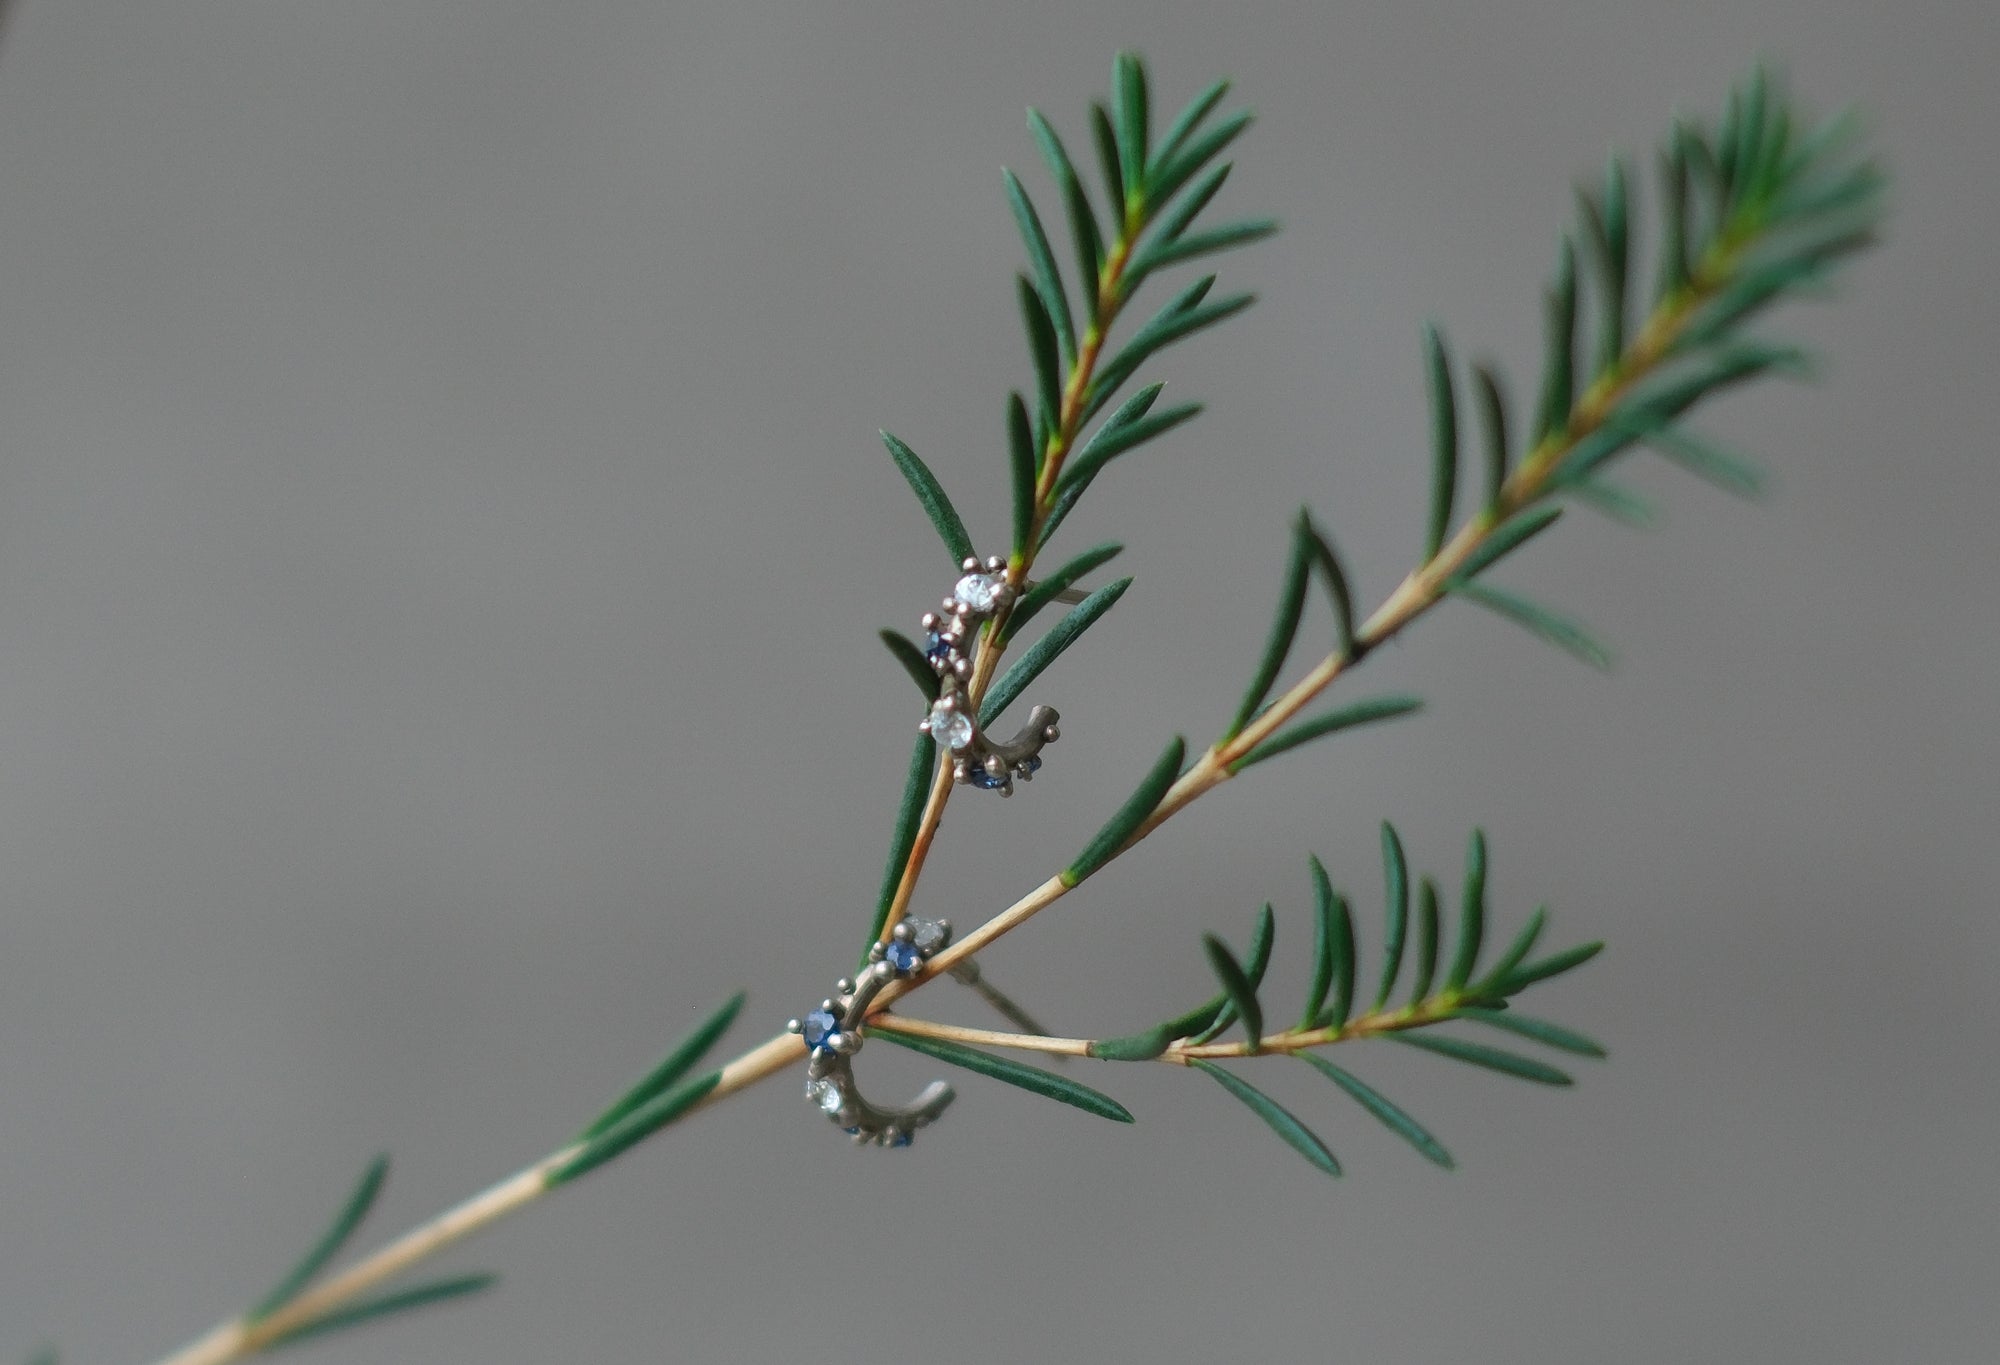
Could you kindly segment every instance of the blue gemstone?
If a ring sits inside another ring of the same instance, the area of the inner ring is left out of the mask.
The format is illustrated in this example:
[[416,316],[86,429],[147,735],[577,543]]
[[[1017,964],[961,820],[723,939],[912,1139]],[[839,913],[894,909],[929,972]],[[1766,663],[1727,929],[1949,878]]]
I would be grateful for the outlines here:
[[922,964],[922,953],[911,943],[904,940],[892,940],[885,948],[885,959],[899,975],[910,975]]
[[934,664],[943,662],[951,653],[951,644],[936,631],[927,632],[925,639],[925,656]]
[[971,785],[990,790],[1003,788],[1009,780],[1009,776],[1005,773],[997,777],[990,774],[982,764],[968,765],[968,779]]
[[1030,775],[1040,770],[1042,766],[1042,761],[1038,755],[1031,755],[1020,768],[1024,775]]
[[804,1016],[801,1027],[801,1037],[811,1051],[832,1051],[831,1042],[840,1032],[840,1024],[835,1015],[825,1009],[817,1009]]
[[892,1135],[887,1145],[892,1148],[901,1148],[908,1147],[913,1143],[913,1134],[899,1132]]

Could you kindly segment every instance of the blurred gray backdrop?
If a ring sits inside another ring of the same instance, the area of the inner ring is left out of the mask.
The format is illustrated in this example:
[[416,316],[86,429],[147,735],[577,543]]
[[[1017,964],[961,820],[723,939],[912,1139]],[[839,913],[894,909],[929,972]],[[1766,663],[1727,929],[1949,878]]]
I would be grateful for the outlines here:
[[[1995,174],[2000,10],[1964,3],[1063,4],[23,0],[0,65],[0,1359],[53,1339],[78,1363],[150,1359],[261,1292],[377,1148],[399,1161],[372,1236],[398,1230],[551,1148],[730,989],[751,988],[743,1044],[824,993],[864,933],[917,708],[873,631],[912,625],[952,572],[876,439],[886,425],[930,457],[989,546],[1005,534],[1002,397],[1024,378],[1000,165],[1040,177],[1021,111],[1041,105],[1076,139],[1118,45],[1143,47],[1166,102],[1226,73],[1259,112],[1225,205],[1287,226],[1222,267],[1260,306],[1160,367],[1208,415],[1111,477],[1068,534],[1127,540],[1138,583],[1118,613],[1039,685],[1068,732],[1026,799],[964,802],[923,900],[972,922],[1057,866],[1176,730],[1204,741],[1227,714],[1266,622],[1288,516],[1309,500],[1339,534],[1373,603],[1418,547],[1426,473],[1417,325],[1439,317],[1465,352],[1533,370],[1542,282],[1574,181],[1772,55],[1819,107],[1860,102],[1894,165],[1899,213],[1836,302],[1781,321],[1827,354],[1827,382],[1735,396],[1704,423],[1769,459],[1776,497],[1750,508],[1656,465],[1634,476],[1670,513],[1658,535],[1578,516],[1507,575],[1602,629],[1620,660],[1603,678],[1469,608],[1440,610],[1356,683],[1424,692],[1428,715],[1259,770],[990,956],[988,969],[1067,1032],[1129,1029],[1205,989],[1197,937],[1274,899],[1296,952],[1313,849],[1375,921],[1377,820],[1398,820],[1418,862],[1453,879],[1469,827],[1489,828],[1503,925],[1549,901],[1561,939],[1608,938],[1607,955],[1537,1005],[1612,1045],[1573,1092],[1547,1092],[1394,1048],[1353,1062],[1447,1139],[1463,1169],[1435,1172],[1304,1069],[1268,1079],[1347,1159],[1346,1181],[1319,1178],[1204,1080],[1141,1066],[1101,1077],[1140,1117],[1128,1130],[971,1079],[950,1119],[909,1154],[850,1151],[781,1079],[711,1113],[448,1258],[507,1277],[491,1301],[310,1349],[349,1362],[1402,1362],[1989,1362],[1995,1307],[1996,758]],[[870,1054],[885,1089],[930,1071]],[[944,985],[933,1011],[983,1021]]]

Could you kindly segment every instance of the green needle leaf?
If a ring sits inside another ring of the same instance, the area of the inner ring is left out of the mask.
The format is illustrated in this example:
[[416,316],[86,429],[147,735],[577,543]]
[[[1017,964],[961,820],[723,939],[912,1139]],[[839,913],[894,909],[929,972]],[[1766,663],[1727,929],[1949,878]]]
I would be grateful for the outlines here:
[[428,1282],[349,1305],[310,1321],[275,1338],[263,1348],[267,1352],[427,1306],[464,1298],[485,1291],[498,1283],[498,1275],[474,1274]]
[[1383,969],[1373,1009],[1381,1010],[1390,997],[1400,971],[1406,935],[1409,906],[1409,887],[1407,865],[1402,844],[1393,826],[1385,820],[1380,828],[1385,887],[1385,935]]
[[1050,173],[1065,201],[1079,272],[1079,294],[1086,320],[1094,324],[1100,319],[1099,285],[1103,248],[1101,231],[1073,163],[1054,129],[1039,111],[1030,108],[1027,116],[1029,127]]
[[1170,243],[1145,251],[1138,266],[1148,273],[1203,256],[1264,240],[1277,232],[1280,226],[1275,219],[1259,219],[1235,222],[1202,232],[1178,237]]
[[916,684],[927,700],[935,700],[941,687],[941,678],[933,669],[923,651],[913,642],[899,632],[891,629],[882,629],[877,633],[889,651]]
[[1728,493],[1750,500],[1761,498],[1767,491],[1766,478],[1762,470],[1748,460],[1726,451],[1678,426],[1660,426],[1644,438],[1652,448],[1681,467]]
[[1090,1057],[1110,1060],[1131,1061],[1150,1060],[1162,1054],[1172,1042],[1206,1031],[1226,1006],[1227,996],[1218,995],[1187,1013],[1135,1034],[1091,1042],[1088,1050]]
[[1036,485],[1041,453],[1036,447],[1032,428],[1024,402],[1019,392],[1009,395],[1007,419],[1013,518],[1012,556],[1018,562],[1028,558],[1036,508]]
[[1596,956],[1604,947],[1602,941],[1584,944],[1527,964],[1518,969],[1504,981],[1495,983],[1496,991],[1505,996],[1512,996],[1529,986],[1569,971]]
[[1066,361],[1073,361],[1076,354],[1075,331],[1062,279],[1041,221],[1026,190],[1011,170],[1003,168],[1003,175],[1010,206],[1016,220],[1044,307],[1052,323]]
[[1124,423],[1106,422],[1080,449],[1058,483],[1058,496],[1088,485],[1110,460],[1184,423],[1204,411],[1201,403],[1190,403]]
[[1576,501],[1588,506],[1610,519],[1635,530],[1651,530],[1659,524],[1659,514],[1651,503],[1621,486],[1598,477],[1577,479],[1567,484],[1565,491]]
[[1410,999],[1413,1004],[1427,999],[1435,976],[1439,943],[1439,896],[1434,882],[1428,876],[1420,880],[1418,905],[1417,967]]
[[715,1069],[658,1093],[584,1141],[579,1152],[545,1176],[545,1188],[552,1189],[574,1180],[608,1162],[676,1120],[702,1100],[720,1080],[721,1071]]
[[956,510],[931,471],[907,445],[890,433],[883,431],[880,436],[950,552],[955,566],[974,555],[972,542]]
[[1254,986],[1225,943],[1213,934],[1203,934],[1203,944],[1211,965],[1243,1027],[1251,1052],[1259,1050],[1262,1033],[1262,1012]]
[[[1275,917],[1271,906],[1267,903],[1261,909],[1253,927],[1247,958],[1242,970],[1252,992],[1259,990],[1268,967],[1274,943],[1275,931]],[[1226,999],[1223,1007],[1203,1030],[1192,1039],[1197,1044],[1209,1041],[1220,1034],[1237,1021],[1239,1012],[1233,1002]]]
[[1254,114],[1241,110],[1193,140],[1181,153],[1170,160],[1163,158],[1148,187],[1150,202],[1155,205],[1165,204],[1175,192],[1225,148],[1254,121]]
[[1609,670],[1613,661],[1609,651],[1591,636],[1581,624],[1524,598],[1486,584],[1454,580],[1446,586],[1450,593],[1484,607],[1532,632],[1540,638],[1599,670]]
[[1490,520],[1497,518],[1500,499],[1510,462],[1505,403],[1497,376],[1488,366],[1474,366],[1475,388],[1484,439],[1486,480],[1481,514]]
[[1324,581],[1335,617],[1336,650],[1343,661],[1351,661],[1355,653],[1354,615],[1351,596],[1345,572],[1328,538],[1312,523],[1309,513],[1302,510],[1300,516],[1300,534],[1305,538],[1315,567]]
[[1165,213],[1158,218],[1148,236],[1128,267],[1128,272],[1140,278],[1162,264],[1160,257],[1178,243],[1193,221],[1213,198],[1232,171],[1233,163],[1224,163],[1209,171]]
[[1190,1064],[1210,1075],[1227,1091],[1252,1111],[1294,1150],[1327,1175],[1337,1177],[1341,1175],[1341,1167],[1331,1151],[1310,1129],[1272,1099],[1231,1072],[1202,1059],[1193,1059]]
[[1396,1032],[1385,1035],[1398,1041],[1442,1056],[1479,1066],[1507,1075],[1552,1086],[1570,1086],[1574,1080],[1565,1073],[1531,1058],[1455,1038],[1412,1032]]
[[1332,1007],[1317,1009],[1307,1027],[1336,1029],[1345,1025],[1352,1008],[1355,979],[1355,938],[1350,907],[1345,898],[1334,892],[1323,866],[1314,858],[1311,863],[1317,920],[1326,928],[1335,1000]]
[[1483,831],[1475,829],[1469,841],[1461,904],[1460,926],[1456,948],[1446,980],[1447,990],[1456,993],[1464,989],[1476,964],[1481,945],[1485,914],[1486,846]]
[[1519,513],[1494,528],[1462,563],[1456,576],[1458,581],[1469,581],[1559,520],[1563,509],[1557,505],[1546,505]]
[[1333,983],[1336,952],[1335,897],[1325,869],[1316,856],[1308,856],[1315,894],[1314,966],[1298,1028],[1301,1032],[1315,1027]]
[[1295,638],[1303,608],[1311,555],[1310,532],[1303,515],[1295,527],[1290,554],[1280,593],[1277,611],[1255,672],[1234,716],[1221,737],[1226,741],[1241,732],[1265,701],[1281,670]]
[[1126,220],[1126,174],[1123,168],[1115,130],[1104,103],[1093,100],[1090,111],[1091,128],[1106,191],[1109,221],[1121,227]]
[[1062,593],[1070,589],[1083,577],[1121,553],[1124,546],[1114,543],[1105,543],[1084,552],[1063,565],[1048,577],[1039,581],[1022,596],[1009,614],[1003,638],[1010,641],[1020,633],[1022,627]]
[[891,1022],[877,1020],[869,1029],[869,1036],[883,1038],[907,1049],[1072,1106],[1099,1117],[1123,1123],[1133,1123],[1133,1116],[1120,1104],[1100,1092],[1057,1074],[953,1042],[896,1033]]
[[374,1205],[386,1180],[390,1158],[382,1153],[371,1161],[327,1228],[296,1264],[243,1318],[246,1323],[255,1324],[293,1300],[325,1267],[347,1243]]
[[1062,379],[1062,367],[1058,355],[1056,334],[1048,310],[1032,282],[1025,276],[1017,276],[1017,293],[1030,353],[1037,379],[1037,391],[1042,408],[1052,416],[1060,410]]
[[982,726],[990,724],[1057,658],[1116,603],[1134,580],[1128,576],[1100,588],[1073,609],[1021,656],[993,686],[981,706],[980,721]]
[[1459,1010],[1457,1016],[1477,1021],[1579,1056],[1604,1059],[1608,1054],[1603,1047],[1585,1035],[1553,1023],[1513,1012],[1478,1008]]
[[1446,1149],[1424,1128],[1407,1113],[1362,1081],[1318,1055],[1303,1052],[1294,1054],[1332,1081],[1360,1105],[1398,1136],[1412,1145],[1423,1156],[1445,1170],[1455,1169],[1455,1163]]
[[1126,201],[1143,202],[1148,161],[1149,101],[1145,69],[1142,60],[1133,53],[1119,53],[1115,61],[1116,132],[1123,172],[1123,196]]
[[746,998],[745,992],[738,992],[714,1012],[641,1080],[583,1130],[578,1140],[587,1141],[603,1134],[630,1114],[662,1094],[695,1066],[732,1025]]
[[1300,722],[1274,735],[1248,752],[1230,765],[1232,775],[1311,741],[1359,725],[1392,719],[1413,713],[1423,706],[1421,699],[1404,695],[1391,695],[1360,701],[1321,716]]
[[1185,754],[1185,740],[1177,735],[1169,744],[1133,794],[1069,867],[1059,875],[1064,887],[1074,888],[1112,859],[1158,806],[1180,774]]
[[878,897],[878,905],[868,942],[872,944],[880,939],[914,845],[921,814],[939,765],[934,741],[920,733],[913,749],[899,806],[892,846]]
[[1193,131],[1221,100],[1230,88],[1230,81],[1223,79],[1215,82],[1204,90],[1181,111],[1163,135],[1153,153],[1149,180],[1155,178],[1160,167],[1176,155]]
[[1566,431],[1574,394],[1574,361],[1576,345],[1576,283],[1574,247],[1566,237],[1561,241],[1555,282],[1548,296],[1548,320],[1543,384],[1534,432],[1529,444],[1532,449],[1551,436],[1559,437]]
[[1433,460],[1431,497],[1424,558],[1426,563],[1435,558],[1442,546],[1450,526],[1458,459],[1458,441],[1456,407],[1449,361],[1440,331],[1432,324],[1424,328],[1426,370],[1431,412],[1432,450]]
[[1488,972],[1480,994],[1497,993],[1497,984],[1504,981],[1510,976],[1533,949],[1545,925],[1547,914],[1545,907],[1538,907],[1521,929],[1502,957]]
[[[1684,145],[1676,138],[1661,156],[1664,237],[1661,248],[1659,281],[1656,290],[1656,303],[1664,303],[1686,288],[1689,281],[1688,236],[1688,169]],[[1724,174],[1728,176],[1729,168],[1724,166]]]

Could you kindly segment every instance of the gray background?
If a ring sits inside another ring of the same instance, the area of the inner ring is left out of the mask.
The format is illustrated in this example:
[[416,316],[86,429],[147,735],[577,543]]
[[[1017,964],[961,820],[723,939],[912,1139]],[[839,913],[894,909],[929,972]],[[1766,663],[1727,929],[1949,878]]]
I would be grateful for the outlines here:
[[[1989,1361],[1994,1328],[1996,810],[1994,460],[1996,10],[1988,3],[1013,4],[25,2],[0,60],[0,1358],[54,1338],[79,1362],[147,1359],[260,1292],[378,1147],[400,1161],[375,1234],[409,1224],[549,1149],[730,988],[751,987],[743,1044],[824,993],[864,931],[916,709],[872,632],[914,623],[951,571],[875,439],[887,425],[929,456],[989,545],[1005,534],[1001,397],[1025,375],[1009,282],[1018,258],[997,167],[1037,171],[1020,110],[1035,102],[1073,136],[1118,44],[1143,45],[1167,102],[1226,72],[1261,113],[1225,202],[1288,227],[1223,270],[1265,301],[1159,368],[1207,417],[1114,475],[1064,538],[1127,538],[1137,585],[1117,614],[1039,686],[1069,730],[1026,800],[964,802],[923,901],[971,922],[1056,866],[1176,730],[1205,740],[1231,707],[1268,613],[1287,515],[1307,499],[1339,533],[1370,603],[1408,566],[1423,516],[1419,320],[1442,317],[1461,348],[1532,369],[1540,286],[1571,184],[1612,146],[1649,147],[1674,107],[1708,109],[1759,52],[1781,57],[1809,100],[1866,106],[1894,163],[1900,212],[1836,304],[1783,319],[1828,355],[1828,382],[1734,396],[1702,424],[1768,457],[1778,495],[1751,508],[1655,465],[1633,474],[1670,512],[1660,535],[1579,517],[1505,576],[1596,623],[1620,651],[1607,680],[1466,607],[1440,611],[1347,692],[1421,688],[1429,716],[1261,770],[990,956],[989,968],[1065,1031],[1125,1030],[1204,990],[1197,937],[1275,899],[1297,953],[1313,849],[1376,921],[1376,821],[1396,818],[1420,863],[1452,878],[1470,825],[1491,830],[1502,924],[1549,900],[1559,937],[1610,939],[1602,962],[1537,1003],[1614,1047],[1573,1092],[1547,1092],[1392,1048],[1353,1063],[1445,1136],[1463,1169],[1431,1170],[1301,1067],[1262,1073],[1348,1160],[1341,1185],[1315,1176],[1202,1079],[1157,1068],[1098,1075],[1141,1119],[1126,1130],[971,1079],[948,1123],[907,1155],[850,1152],[781,1079],[734,1101],[449,1258],[508,1276],[491,1301],[313,1351],[348,1361],[1857,1361]],[[915,1085],[930,1069],[870,1053],[878,1086]],[[944,987],[931,1012],[985,1022]]]

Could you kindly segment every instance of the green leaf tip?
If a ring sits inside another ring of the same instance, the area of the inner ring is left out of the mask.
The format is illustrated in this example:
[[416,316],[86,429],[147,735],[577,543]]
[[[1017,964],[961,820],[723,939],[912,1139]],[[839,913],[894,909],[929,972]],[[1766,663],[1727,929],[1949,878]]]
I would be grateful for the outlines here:
[[892,1020],[879,1020],[869,1028],[869,1036],[883,1038],[905,1048],[1071,1106],[1101,1118],[1124,1123],[1134,1122],[1133,1116],[1119,1103],[1098,1091],[1066,1077],[1007,1058],[950,1041],[897,1033]]
[[1361,1080],[1317,1054],[1302,1052],[1295,1055],[1333,1082],[1359,1105],[1428,1160],[1445,1170],[1455,1170],[1455,1162],[1449,1153],[1435,1137],[1406,1112]]
[[1461,902],[1460,925],[1456,948],[1446,979],[1446,988],[1454,993],[1462,991],[1469,981],[1481,948],[1485,918],[1485,888],[1487,869],[1487,849],[1483,831],[1475,829],[1469,838]]
[[1261,707],[1274,685],[1294,642],[1302,615],[1312,554],[1309,525],[1302,519],[1295,526],[1275,616],[1255,670],[1236,712],[1222,736],[1225,741],[1240,733]]
[[932,668],[922,649],[900,632],[886,628],[878,631],[878,635],[893,657],[917,686],[927,701],[935,700],[940,690],[942,682],[940,675]]
[[1064,887],[1073,888],[1099,870],[1119,852],[1155,810],[1180,775],[1185,756],[1185,739],[1176,735],[1126,802],[1090,842],[1074,862],[1059,875]]
[[739,991],[713,1012],[684,1039],[650,1072],[597,1117],[579,1136],[579,1142],[599,1137],[635,1111],[661,1095],[694,1067],[731,1027],[747,998],[747,993]]
[[1076,354],[1076,339],[1074,325],[1062,279],[1041,220],[1025,188],[1012,171],[1003,168],[1005,188],[1035,279],[1035,284],[1066,359],[1073,360]]
[[719,1068],[682,1082],[652,1096],[597,1133],[582,1140],[575,1155],[551,1169],[544,1177],[545,1188],[553,1189],[589,1173],[675,1121],[704,1099],[722,1078]]
[[1483,1008],[1467,1008],[1457,1012],[1456,1016],[1479,1022],[1575,1055],[1600,1060],[1608,1056],[1607,1050],[1592,1039],[1576,1031],[1548,1021],[1522,1015],[1512,1010],[1500,1011]]
[[1253,984],[1226,944],[1214,934],[1203,934],[1203,945],[1211,966],[1243,1028],[1246,1040],[1252,1053],[1258,1050],[1263,1031],[1262,1010]]
[[466,1298],[487,1291],[498,1283],[498,1276],[490,1273],[479,1273],[427,1282],[354,1303],[309,1321],[277,1337],[262,1348],[268,1352],[421,1308]]
[[1409,884],[1407,862],[1400,838],[1392,824],[1385,820],[1381,826],[1381,841],[1385,891],[1385,928],[1382,975],[1372,1008],[1379,1010],[1388,1002],[1400,972],[1406,935],[1409,909]]
[[955,566],[974,556],[972,541],[951,501],[929,468],[906,444],[889,432],[882,431],[881,436],[887,449],[951,554]]
[[1574,1083],[1570,1076],[1542,1062],[1481,1044],[1425,1032],[1404,1031],[1385,1035],[1405,1044],[1449,1058],[1488,1069],[1498,1073],[1546,1085],[1567,1087]]
[[1297,722],[1254,747],[1229,766],[1233,774],[1317,739],[1361,725],[1398,718],[1422,709],[1423,701],[1415,696],[1393,695],[1361,700],[1321,716]]
[[378,1155],[370,1162],[326,1229],[285,1276],[244,1315],[244,1321],[255,1324],[290,1302],[336,1257],[371,1211],[386,1181],[390,1164],[390,1157],[386,1153]]
[[1326,1144],[1302,1122],[1271,1098],[1232,1072],[1202,1059],[1191,1059],[1191,1065],[1214,1078],[1219,1085],[1248,1108],[1290,1147],[1315,1167],[1329,1176],[1338,1177],[1343,1173],[1340,1164]]
[[1435,325],[1426,325],[1423,332],[1427,387],[1431,416],[1432,452],[1432,477],[1424,558],[1426,564],[1437,556],[1448,534],[1454,502],[1459,450],[1457,411],[1449,358],[1441,332]]
[[1474,603],[1526,629],[1539,638],[1600,671],[1609,671],[1614,663],[1610,651],[1593,637],[1586,628],[1574,620],[1525,598],[1485,583],[1457,580],[1447,585],[1447,592]]

